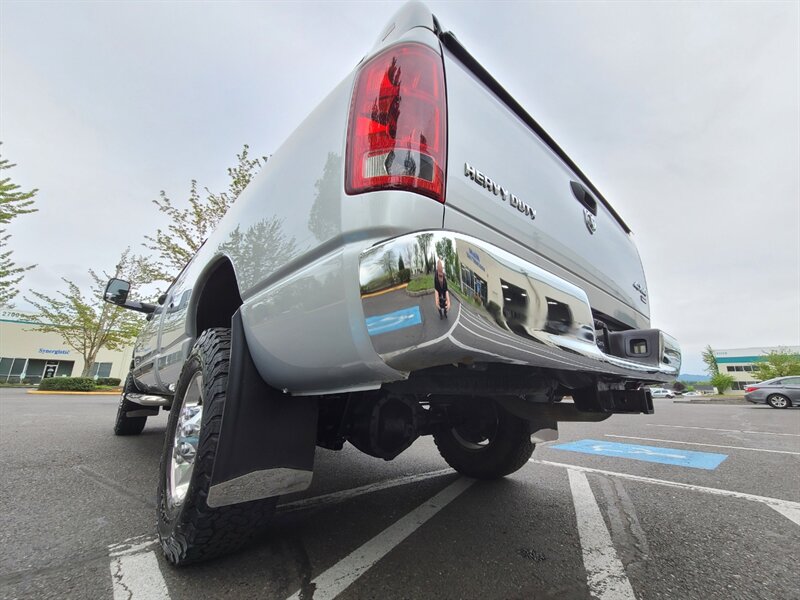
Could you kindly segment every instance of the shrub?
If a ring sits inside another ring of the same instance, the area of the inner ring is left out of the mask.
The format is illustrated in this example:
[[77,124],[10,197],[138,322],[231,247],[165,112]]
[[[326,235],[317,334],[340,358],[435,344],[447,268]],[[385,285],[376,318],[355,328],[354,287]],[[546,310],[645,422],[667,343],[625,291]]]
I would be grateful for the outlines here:
[[53,377],[42,380],[38,389],[41,391],[93,391],[95,388],[95,382],[93,378],[73,377]]
[[718,392],[720,395],[724,394],[727,389],[731,387],[734,382],[734,378],[726,374],[718,373],[712,377],[710,381],[711,385],[717,388]]
[[403,268],[398,271],[398,278],[401,283],[408,283],[411,279],[411,269]]
[[41,377],[36,376],[38,377],[25,377],[22,382],[24,384],[37,384],[41,381]]
[[94,382],[98,386],[119,386],[122,380],[118,378],[107,377],[109,378],[99,378]]

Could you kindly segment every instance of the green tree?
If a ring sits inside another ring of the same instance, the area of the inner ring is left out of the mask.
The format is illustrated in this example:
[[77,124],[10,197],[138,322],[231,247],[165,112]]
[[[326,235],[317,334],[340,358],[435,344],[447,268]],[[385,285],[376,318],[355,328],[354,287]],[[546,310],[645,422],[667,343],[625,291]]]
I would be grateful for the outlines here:
[[446,274],[449,279],[453,280],[458,279],[455,266],[457,261],[457,256],[451,240],[450,238],[441,238],[435,245],[437,255],[443,260]]
[[384,254],[381,261],[385,271],[388,274],[390,283],[394,281],[395,261],[395,253],[390,250]]
[[433,237],[433,233],[425,233],[417,235],[417,244],[419,248],[423,265],[424,273],[430,273],[433,269],[432,258],[430,254],[430,247]]
[[734,382],[734,378],[729,375],[722,373],[717,373],[711,377],[710,384],[716,387],[719,394],[724,394],[726,390],[730,388]]
[[[10,235],[6,233],[5,226],[18,216],[35,212],[39,209],[33,208],[34,198],[39,189],[21,191],[19,185],[12,182],[10,177],[0,177],[0,306],[8,305],[18,293],[17,284],[21,281],[24,272],[36,265],[20,267],[12,260],[12,251],[6,249]],[[0,156],[0,172],[17,166]]]
[[[59,334],[66,345],[80,353],[84,361],[82,378],[88,375],[100,349],[118,350],[123,348],[135,338],[141,326],[141,315],[103,301],[102,296],[109,275],[105,273],[102,278],[93,270],[88,270],[92,283],[86,296],[79,285],[63,277],[66,288],[51,296],[31,290],[32,297],[24,299],[37,309],[34,315],[17,315],[35,323],[33,331]],[[134,280],[139,276],[137,264],[127,249],[121,256],[113,276],[123,279]]]
[[706,366],[706,370],[709,375],[713,377],[715,375],[719,374],[719,369],[717,361],[712,348],[708,344],[702,354],[702,359]]
[[155,259],[140,258],[138,262],[145,282],[171,282],[204,242],[245,188],[266,162],[268,157],[250,158],[248,145],[244,145],[241,153],[237,155],[237,164],[233,167],[228,168],[229,184],[227,191],[215,194],[205,187],[205,195],[201,195],[196,179],[191,182],[187,208],[181,208],[172,201],[162,189],[160,197],[153,202],[161,212],[167,215],[170,221],[165,229],[158,229],[154,236],[146,236],[144,246],[155,253]]
[[[238,225],[226,240],[219,247],[219,251],[225,254],[236,255],[237,259],[237,276],[240,284],[247,285],[254,285],[297,256],[298,252],[295,238],[286,236],[283,220],[274,215],[269,218],[264,218],[252,225],[243,233]],[[269,253],[265,255],[264,248],[269,248]]]
[[342,166],[341,155],[329,151],[322,175],[315,183],[315,199],[309,215],[308,228],[320,243],[329,240],[341,231],[340,220],[340,202],[339,204]]
[[800,355],[793,353],[786,348],[781,348],[770,352],[756,363],[757,371],[753,374],[761,381],[785,376],[800,375]]

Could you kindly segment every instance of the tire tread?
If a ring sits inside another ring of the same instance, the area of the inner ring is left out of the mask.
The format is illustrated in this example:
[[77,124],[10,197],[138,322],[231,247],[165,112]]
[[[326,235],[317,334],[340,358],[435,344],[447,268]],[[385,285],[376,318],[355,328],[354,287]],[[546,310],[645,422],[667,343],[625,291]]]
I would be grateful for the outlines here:
[[[196,360],[204,373],[204,387],[203,418],[196,462],[188,494],[178,514],[170,521],[166,508],[166,476],[172,440],[169,434],[177,424],[178,414],[170,415],[160,473],[158,513],[160,542],[167,560],[175,565],[182,566],[233,552],[249,541],[265,528],[274,513],[277,498],[273,498],[214,508],[208,506],[207,501],[224,408],[230,358],[231,336],[229,329],[215,328],[204,331],[197,341],[184,367],[184,371]],[[178,387],[180,391],[181,385],[189,376],[182,372]]]

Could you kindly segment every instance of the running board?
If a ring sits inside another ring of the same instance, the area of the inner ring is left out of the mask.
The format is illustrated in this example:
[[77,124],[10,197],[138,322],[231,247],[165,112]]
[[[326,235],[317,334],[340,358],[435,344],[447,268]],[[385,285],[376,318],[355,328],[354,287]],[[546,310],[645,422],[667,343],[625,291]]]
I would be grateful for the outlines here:
[[167,407],[171,405],[173,399],[161,396],[137,393],[127,393],[125,398],[131,402],[144,406],[160,406]]

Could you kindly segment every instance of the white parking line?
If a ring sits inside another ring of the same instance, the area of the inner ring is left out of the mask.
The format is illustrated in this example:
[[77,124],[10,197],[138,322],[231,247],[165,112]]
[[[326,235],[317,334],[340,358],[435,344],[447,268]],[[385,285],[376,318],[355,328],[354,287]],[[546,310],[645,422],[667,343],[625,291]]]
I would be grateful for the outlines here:
[[[495,344],[513,349],[519,352],[526,353],[538,358],[541,358],[569,366],[582,366],[582,364],[574,361],[566,360],[562,357],[556,357],[547,353],[537,352],[519,347],[519,343],[511,344],[507,344],[479,333],[475,331],[466,325],[467,319],[462,323],[462,328],[473,335],[484,340]],[[496,332],[489,331],[490,334],[501,335]],[[474,326],[476,324],[470,323]]]
[[576,514],[578,531],[589,590],[593,598],[600,600],[636,600],[633,590],[615,550],[598,505],[585,474],[579,470],[567,469]]
[[800,437],[800,434],[775,432],[759,431],[746,430],[728,429],[710,428],[694,426],[658,424],[652,424],[648,423],[647,425],[657,427],[679,428],[699,430],[712,431],[727,432],[751,434],[776,435],[781,436],[787,436]]
[[[376,563],[432,517],[471,486],[476,480],[459,478],[433,497],[400,519],[315,578],[311,583],[315,585],[314,600],[331,600],[341,593]],[[291,600],[300,600],[300,590],[288,599]]]
[[[418,349],[436,344],[445,339],[450,338],[451,334],[458,324],[462,309],[459,302],[458,310],[459,309],[451,326],[446,333],[434,339],[426,341],[414,347]],[[383,354],[382,356],[384,360],[406,353],[409,349],[405,348],[403,349],[394,351]]]
[[421,481],[449,474],[454,474],[453,470],[448,468],[436,471],[422,473],[370,484],[354,488],[339,491],[278,505],[277,510],[281,512],[287,512],[338,503],[360,495]]
[[772,508],[784,516],[792,521],[796,524],[800,526],[800,507],[796,507],[784,505],[771,505]]
[[576,470],[589,473],[595,473],[627,479],[639,482],[684,489],[710,494],[730,497],[759,502],[769,506],[798,525],[800,525],[800,502],[792,501],[717,488],[713,488],[666,480],[662,480],[648,477],[581,466],[544,460],[529,459],[530,463],[539,464]]
[[800,452],[789,451],[735,446],[695,442],[691,442],[653,438],[631,436],[608,434],[603,434],[607,437],[615,438],[668,443],[712,447],[723,448],[728,449],[745,450],[774,453],[794,455],[800,456]]
[[111,561],[110,567],[112,579],[114,600],[169,600],[169,593],[158,563],[157,555],[152,551],[147,551],[119,555]]
[[[168,591],[159,567],[156,555],[150,548],[157,544],[156,536],[140,536],[109,546],[110,566],[114,596],[114,600],[131,600],[144,599],[165,600],[169,599]],[[329,505],[345,501],[360,495],[418,482],[453,473],[450,468],[441,470],[411,475],[303,499],[278,505],[278,512],[288,512]]]

